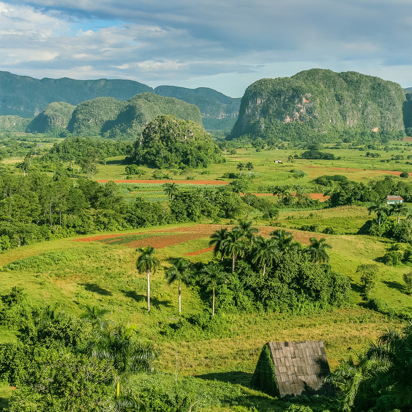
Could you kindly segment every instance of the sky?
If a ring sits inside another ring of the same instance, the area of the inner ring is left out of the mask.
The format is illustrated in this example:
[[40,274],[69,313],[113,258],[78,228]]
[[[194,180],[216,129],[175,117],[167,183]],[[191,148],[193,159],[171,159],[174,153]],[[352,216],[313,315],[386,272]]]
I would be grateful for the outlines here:
[[0,70],[36,78],[117,79],[130,79],[155,87],[161,85],[171,85],[191,88],[210,87],[232,97],[241,97],[248,86],[261,78],[289,77],[303,70],[314,68],[330,69],[337,72],[355,71],[393,81],[404,87],[412,87],[412,0],[151,0],[36,0],[30,1],[0,0]]

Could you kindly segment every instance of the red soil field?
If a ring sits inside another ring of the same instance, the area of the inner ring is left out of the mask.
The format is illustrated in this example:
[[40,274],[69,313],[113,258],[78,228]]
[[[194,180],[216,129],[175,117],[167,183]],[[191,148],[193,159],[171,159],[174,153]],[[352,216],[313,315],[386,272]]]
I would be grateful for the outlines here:
[[[170,233],[169,235],[148,237],[148,238],[132,241],[122,245],[129,247],[136,248],[150,245],[155,248],[159,249],[202,238],[208,237],[217,230],[221,229],[223,227],[232,228],[232,226],[213,225],[203,224],[199,224],[191,227],[179,227],[167,230],[167,229],[152,231],[152,233]],[[328,236],[301,231],[286,229],[287,232],[291,232],[295,240],[307,245],[310,244],[310,238],[313,237],[319,239],[323,237],[328,238]],[[78,239],[74,239],[74,241],[78,241],[89,242],[113,238],[117,238],[121,236],[130,236],[137,233],[129,234],[116,234],[96,236]],[[273,227],[259,227],[260,233],[262,236],[269,237],[271,232],[276,229]],[[208,252],[214,248],[207,248],[197,251],[188,253],[184,255],[192,256]]]
[[[141,183],[143,184],[147,183],[152,184],[162,184],[169,183],[184,184],[207,185],[228,185],[229,182],[214,180],[112,180],[113,182],[118,183],[128,183],[137,184]],[[97,180],[98,183],[108,183],[110,180]]]
[[213,247],[214,246],[210,247],[196,251],[184,254],[184,256],[194,256],[209,252],[210,251],[211,251],[215,248]]

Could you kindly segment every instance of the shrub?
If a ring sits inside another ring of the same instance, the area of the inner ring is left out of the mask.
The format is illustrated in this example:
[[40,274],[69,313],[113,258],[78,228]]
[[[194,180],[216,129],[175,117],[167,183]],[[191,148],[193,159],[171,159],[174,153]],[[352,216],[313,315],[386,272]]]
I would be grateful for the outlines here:
[[356,273],[359,273],[361,276],[361,284],[363,288],[364,295],[368,298],[369,294],[376,284],[377,280],[378,267],[377,265],[369,264],[365,264],[357,267]]
[[405,171],[406,172],[402,172],[400,175],[400,177],[405,178],[409,178],[409,173]]
[[406,292],[409,294],[411,294],[412,290],[412,272],[407,273],[403,274],[403,279],[405,283],[406,288]]

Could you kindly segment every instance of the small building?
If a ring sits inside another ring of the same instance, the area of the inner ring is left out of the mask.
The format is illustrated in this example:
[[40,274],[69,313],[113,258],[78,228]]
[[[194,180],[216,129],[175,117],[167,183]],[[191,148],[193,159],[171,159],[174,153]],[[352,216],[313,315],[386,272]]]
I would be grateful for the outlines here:
[[386,199],[387,200],[387,204],[402,204],[404,200],[401,196],[396,196],[388,195]]
[[282,161],[283,160],[274,160],[275,163],[280,163],[281,165]]
[[325,382],[325,378],[330,372],[329,366],[324,345],[322,341],[306,341],[302,342],[269,342],[263,348],[256,369],[252,378],[251,384],[258,389],[272,396],[284,397],[285,396],[313,395],[317,394],[326,395],[334,395],[334,390],[331,384]]

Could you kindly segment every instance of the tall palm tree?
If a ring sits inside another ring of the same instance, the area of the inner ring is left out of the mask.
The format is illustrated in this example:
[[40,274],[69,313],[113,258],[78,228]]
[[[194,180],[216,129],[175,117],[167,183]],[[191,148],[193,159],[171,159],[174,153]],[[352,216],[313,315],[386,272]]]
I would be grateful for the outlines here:
[[332,247],[328,244],[326,243],[326,239],[322,237],[319,241],[315,237],[311,237],[313,238],[310,238],[310,243],[311,243],[306,250],[310,257],[312,261],[316,263],[321,262],[325,263],[329,262],[329,257],[326,251],[327,248],[331,249]]
[[369,205],[368,210],[369,214],[373,213],[374,211],[377,215],[378,219],[378,223],[380,226],[382,217],[385,217],[389,215],[391,211],[391,209],[389,205],[385,203],[381,202],[377,201],[379,202],[374,202]]
[[166,270],[166,277],[168,281],[169,285],[176,281],[178,282],[179,304],[179,315],[181,312],[181,286],[182,282],[186,283],[190,283],[191,269],[191,262],[183,258],[178,258],[176,259],[172,259],[172,266]]
[[223,261],[222,245],[225,240],[227,237],[228,233],[229,233],[227,228],[222,228],[217,230],[210,236],[209,247],[214,246],[214,248],[213,252],[215,256],[220,252],[221,254],[221,258]]
[[228,280],[228,275],[219,264],[213,263],[211,262],[202,269],[201,274],[201,281],[207,288],[207,290],[212,290],[212,316],[214,316],[215,310],[215,296],[216,288],[220,285],[226,283]]
[[263,268],[263,276],[265,276],[267,266],[272,266],[275,259],[279,254],[280,250],[276,241],[272,238],[264,238],[261,236],[257,236],[254,249],[254,256],[251,262],[257,264]]
[[270,233],[270,236],[275,240],[280,251],[284,251],[293,248],[297,242],[293,242],[293,234],[282,229],[278,229]]
[[179,191],[177,184],[173,182],[174,183],[168,183],[170,182],[163,184],[164,191],[172,200]]
[[135,250],[141,253],[136,262],[136,267],[139,273],[142,274],[147,273],[147,299],[148,311],[150,314],[150,274],[155,273],[160,265],[159,261],[154,255],[156,252],[155,248],[150,246],[142,247]]
[[398,215],[397,216],[397,222],[399,225],[400,221],[400,215],[404,215],[408,214],[409,210],[409,207],[406,205],[402,203],[399,203],[391,205],[390,214]]
[[249,162],[246,164],[246,168],[249,172],[249,178],[251,175],[251,170],[255,169],[254,168],[254,166],[252,162]]
[[248,243],[252,244],[256,233],[260,232],[258,231],[260,230],[255,227],[253,227],[254,222],[251,220],[245,220],[239,219],[238,222],[237,226],[233,227],[233,231],[239,231],[241,234],[241,238],[247,241]]
[[242,232],[238,230],[233,230],[228,233],[226,237],[222,243],[221,248],[223,255],[227,255],[232,256],[232,273],[235,269],[236,260],[238,256],[243,256],[245,251],[245,244],[242,240]]
[[245,167],[244,163],[240,162],[239,162],[237,166],[237,168],[240,172],[240,176],[242,175],[242,171]]

